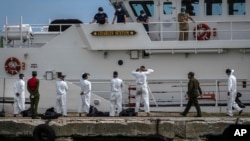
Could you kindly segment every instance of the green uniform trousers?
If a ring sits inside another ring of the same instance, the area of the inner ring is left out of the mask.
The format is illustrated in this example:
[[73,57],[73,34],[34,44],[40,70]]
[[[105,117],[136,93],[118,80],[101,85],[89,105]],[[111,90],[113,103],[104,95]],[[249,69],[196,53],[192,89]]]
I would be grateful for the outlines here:
[[185,109],[183,113],[183,115],[187,115],[187,114],[189,111],[192,105],[193,103],[197,111],[197,116],[201,116],[201,111],[198,101],[197,97],[190,97]]
[[[36,116],[37,114],[38,105],[40,97],[40,94],[32,94],[31,96],[30,94],[30,99],[31,103],[30,108],[31,108],[32,116]],[[34,96],[33,98],[31,97]]]

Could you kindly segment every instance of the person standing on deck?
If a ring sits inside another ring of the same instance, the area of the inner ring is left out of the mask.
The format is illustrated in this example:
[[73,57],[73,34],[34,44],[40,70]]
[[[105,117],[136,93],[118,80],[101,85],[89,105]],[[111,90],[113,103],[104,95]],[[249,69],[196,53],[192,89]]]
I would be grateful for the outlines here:
[[147,15],[146,15],[144,10],[142,10],[141,9],[140,14],[137,18],[137,22],[140,23],[142,23],[147,33],[149,34],[149,25],[148,27],[149,19]]
[[114,15],[113,21],[112,24],[114,24],[117,17],[117,23],[122,23],[126,24],[126,12],[125,14],[124,9],[123,11],[121,6],[117,6],[117,9]]
[[[122,81],[119,77],[118,79],[118,73],[119,72],[115,71],[113,73],[113,79],[111,81],[111,88],[110,103],[111,103],[110,108],[110,116],[115,116],[115,113],[119,113],[118,114],[119,116],[119,114],[122,110],[122,95],[123,79]],[[117,112],[116,112],[116,108],[117,108]]]
[[98,13],[96,13],[93,19],[90,23],[91,24],[97,22],[95,23],[103,24],[108,23],[108,17],[106,13],[104,12],[102,11],[104,11],[102,7],[99,7],[98,9]]
[[32,78],[29,79],[27,83],[27,90],[28,90],[30,94],[30,98],[31,104],[30,106],[33,120],[34,119],[38,119],[39,117],[37,116],[37,112],[39,100],[40,99],[39,86],[39,79],[36,78],[37,74],[37,72],[33,71],[32,74]]
[[148,87],[147,80],[147,76],[151,74],[151,73],[155,71],[152,69],[146,69],[145,66],[141,66],[141,67],[133,71],[132,70],[132,74],[136,79],[136,104],[135,111],[136,115],[138,115],[140,104],[141,99],[143,99],[144,103],[144,110],[147,114],[147,116],[150,116],[149,98]]
[[67,96],[68,86],[66,82],[64,81],[65,75],[60,74],[62,75],[59,76],[59,80],[56,83],[56,90],[57,94],[56,105],[56,112],[60,114],[61,114],[66,117],[67,115]]
[[226,73],[228,76],[228,91],[227,95],[228,93],[227,109],[227,116],[233,116],[233,113],[232,108],[233,108],[239,112],[239,116],[241,114],[243,110],[241,109],[235,101],[237,93],[237,80],[235,76],[233,75],[234,71],[235,70],[227,69],[226,68]]
[[188,75],[189,82],[188,83],[188,89],[187,94],[189,99],[186,107],[183,113],[181,113],[182,116],[186,116],[190,109],[192,105],[193,103],[197,111],[197,113],[196,117],[200,117],[202,116],[200,108],[197,97],[202,94],[202,93],[199,82],[198,80],[194,78],[194,74],[193,72],[189,72]]
[[80,80],[81,93],[80,94],[80,102],[79,106],[78,111],[80,117],[82,116],[82,112],[84,112],[86,114],[85,117],[89,112],[90,107],[91,91],[91,83],[92,82],[88,81],[88,79],[90,75],[89,73],[84,73],[82,76],[82,80]]
[[15,93],[14,100],[14,106],[13,104],[14,110],[14,117],[16,117],[16,115],[21,113],[21,112],[25,110],[25,83],[23,79],[24,78],[24,74],[19,74],[19,80],[17,80],[14,84],[14,95]]
[[179,30],[179,40],[182,41],[188,40],[189,36],[188,37],[189,33],[189,26],[188,21],[189,19],[193,21],[194,22],[195,22],[191,16],[187,13],[185,12],[185,8],[181,8],[181,13],[178,14]]

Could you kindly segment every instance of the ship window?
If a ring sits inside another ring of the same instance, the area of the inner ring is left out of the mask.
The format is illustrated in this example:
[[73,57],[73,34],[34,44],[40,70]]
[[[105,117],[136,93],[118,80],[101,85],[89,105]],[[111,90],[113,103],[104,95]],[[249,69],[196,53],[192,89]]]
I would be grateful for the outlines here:
[[213,15],[222,15],[222,0],[205,0],[204,8],[205,10],[205,14],[210,16]]
[[164,9],[163,13],[166,15],[170,15],[173,14],[173,9],[172,2],[164,2],[163,11]]
[[190,16],[199,16],[200,14],[200,9],[199,11],[200,7],[199,4],[199,0],[190,0],[192,1],[188,0],[182,0],[182,6],[181,7],[186,9],[186,12],[189,13]]
[[143,10],[145,11],[146,15],[152,17],[154,14],[154,2],[152,1],[130,1],[129,3],[136,17],[138,17],[140,15],[140,11]]
[[229,13],[227,14],[232,15],[245,15],[246,13],[246,5],[245,0],[228,0],[228,11]]

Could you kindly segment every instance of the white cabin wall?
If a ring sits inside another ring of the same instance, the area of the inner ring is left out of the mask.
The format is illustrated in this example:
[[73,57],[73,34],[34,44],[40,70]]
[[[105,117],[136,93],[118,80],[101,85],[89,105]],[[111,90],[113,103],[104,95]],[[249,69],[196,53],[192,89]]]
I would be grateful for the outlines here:
[[[7,58],[12,56],[26,62],[26,69],[24,73],[27,77],[31,76],[31,71],[38,71],[39,78],[44,78],[46,71],[61,72],[67,76],[66,79],[74,79],[79,80],[82,72],[89,72],[91,75],[90,79],[103,80],[110,80],[112,77],[112,73],[114,70],[118,71],[123,79],[134,79],[130,72],[133,70],[142,65],[153,69],[156,71],[148,78],[151,79],[161,80],[172,79],[186,79],[186,74],[190,71],[194,71],[200,79],[225,79],[226,77],[224,72],[226,68],[234,68],[236,71],[237,77],[243,79],[250,79],[250,65],[248,61],[250,58],[250,54],[245,54],[241,53],[236,49],[230,50],[226,53],[219,54],[215,53],[181,54],[152,54],[149,59],[143,59],[140,52],[139,59],[130,59],[130,50],[125,50],[115,51],[113,50],[107,51],[107,55],[103,55],[105,51],[95,51],[89,50],[83,39],[79,36],[76,27],[73,27],[64,32],[59,36],[56,37],[43,47],[39,48],[1,48],[1,54],[6,54],[0,56],[1,62],[1,68],[0,72],[2,77],[9,77],[4,70],[4,63]],[[124,64],[121,66],[117,65],[118,60],[123,60]],[[37,64],[37,68],[31,68],[31,64]],[[29,54],[25,60],[24,53]],[[17,78],[16,74],[13,78]]]

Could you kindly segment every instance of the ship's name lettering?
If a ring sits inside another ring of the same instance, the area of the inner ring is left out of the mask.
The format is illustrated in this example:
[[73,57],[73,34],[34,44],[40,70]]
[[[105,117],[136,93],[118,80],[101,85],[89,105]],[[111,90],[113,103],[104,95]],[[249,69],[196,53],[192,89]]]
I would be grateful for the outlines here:
[[136,31],[132,30],[124,30],[120,31],[93,31],[91,34],[94,36],[132,36],[136,34]]

